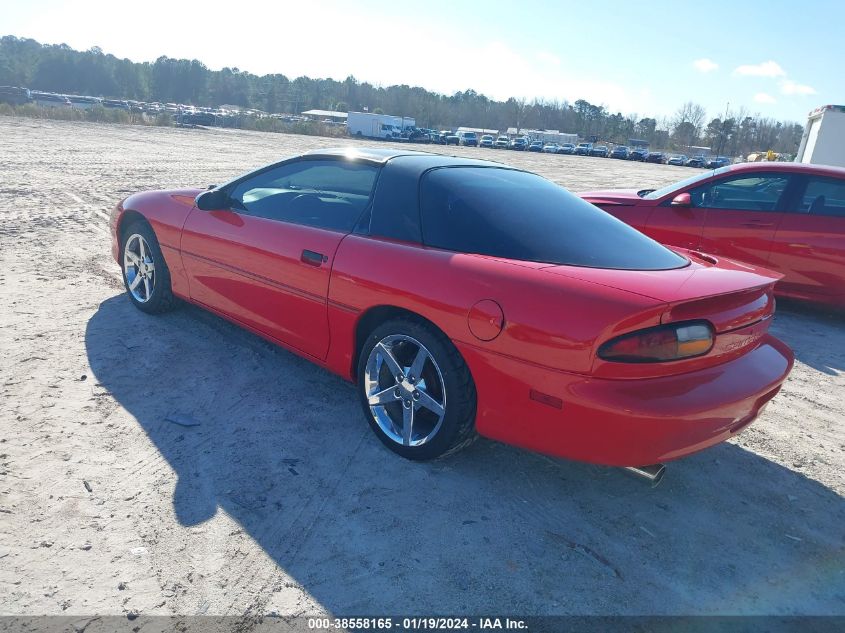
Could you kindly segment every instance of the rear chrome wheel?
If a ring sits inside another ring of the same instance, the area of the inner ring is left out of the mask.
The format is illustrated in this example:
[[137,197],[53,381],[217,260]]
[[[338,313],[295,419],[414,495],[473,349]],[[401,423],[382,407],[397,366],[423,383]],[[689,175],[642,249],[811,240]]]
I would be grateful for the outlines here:
[[476,391],[470,372],[461,355],[446,335],[434,326],[411,317],[398,317],[378,325],[365,339],[358,361],[358,392],[368,423],[384,445],[394,452],[409,459],[420,460],[436,458],[456,451],[468,445],[475,439]]
[[155,287],[156,278],[155,273],[155,262],[153,261],[151,248],[142,235],[134,233],[125,240],[123,257],[125,282],[128,291],[137,302],[146,303],[152,298]]
[[417,447],[428,443],[441,428],[446,411],[446,390],[441,371],[432,355],[422,343],[410,336],[401,333],[384,337],[370,351],[365,370],[365,389],[370,412],[379,428],[393,441],[403,446]]

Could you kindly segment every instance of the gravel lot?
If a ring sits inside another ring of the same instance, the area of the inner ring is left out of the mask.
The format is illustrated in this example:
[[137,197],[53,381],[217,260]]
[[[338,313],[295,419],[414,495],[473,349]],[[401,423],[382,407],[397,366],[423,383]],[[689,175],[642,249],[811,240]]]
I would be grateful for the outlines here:
[[[335,144],[338,140],[220,130],[185,130],[0,118],[0,425],[0,612],[15,615],[62,614],[410,614],[503,613],[532,614],[845,614],[845,318],[793,305],[781,305],[773,330],[794,349],[798,360],[790,379],[759,421],[733,441],[672,465],[656,490],[620,472],[552,459],[485,440],[445,461],[414,465],[383,449],[366,425],[350,384],[195,307],[154,318],[135,310],[123,294],[117,266],[110,258],[105,214],[118,200],[136,190],[212,184],[289,154]],[[498,159],[539,172],[572,189],[661,185],[692,174],[690,169],[607,160],[449,147],[448,152]],[[165,420],[172,414],[189,415],[201,424],[187,428]]]

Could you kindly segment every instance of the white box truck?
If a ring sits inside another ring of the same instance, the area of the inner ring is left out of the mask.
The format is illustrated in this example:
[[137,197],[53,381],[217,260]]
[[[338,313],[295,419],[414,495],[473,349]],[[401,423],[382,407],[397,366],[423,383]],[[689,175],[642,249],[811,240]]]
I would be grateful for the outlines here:
[[414,118],[364,112],[348,112],[347,121],[347,130],[350,135],[360,137],[387,139],[401,137],[404,127],[412,127],[416,124]]
[[795,162],[814,164],[820,164],[845,167],[845,105],[826,105],[811,111],[801,141]]

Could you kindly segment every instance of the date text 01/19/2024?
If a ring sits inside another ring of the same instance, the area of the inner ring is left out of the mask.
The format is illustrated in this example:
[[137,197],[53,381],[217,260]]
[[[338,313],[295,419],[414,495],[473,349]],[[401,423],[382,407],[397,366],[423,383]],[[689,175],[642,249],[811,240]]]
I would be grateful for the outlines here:
[[527,630],[527,623],[520,619],[489,617],[468,618],[464,617],[451,618],[447,617],[407,617],[403,618],[381,617],[354,617],[350,618],[308,618],[308,628],[312,630],[364,630],[369,631],[388,630],[407,631],[424,630],[433,631],[456,630]]

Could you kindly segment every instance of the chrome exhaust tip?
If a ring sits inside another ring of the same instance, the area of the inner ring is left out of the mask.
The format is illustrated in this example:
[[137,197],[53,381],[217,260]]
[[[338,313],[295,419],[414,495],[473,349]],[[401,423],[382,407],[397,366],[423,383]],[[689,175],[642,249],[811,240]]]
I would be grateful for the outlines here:
[[656,487],[662,480],[665,474],[666,468],[664,464],[655,464],[637,467],[626,467],[625,470],[630,473],[648,481],[651,483],[651,487]]

